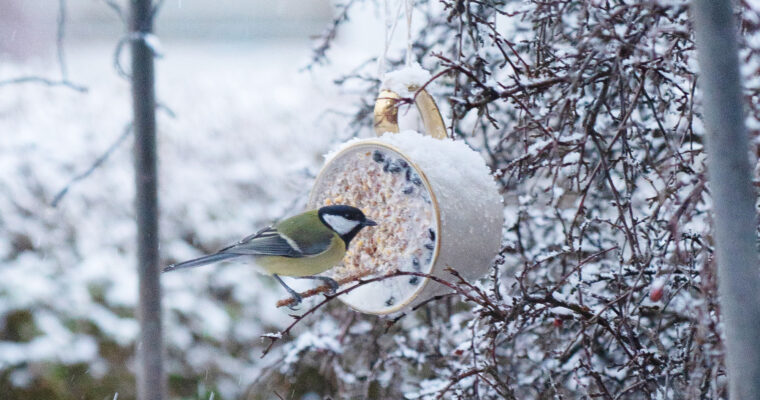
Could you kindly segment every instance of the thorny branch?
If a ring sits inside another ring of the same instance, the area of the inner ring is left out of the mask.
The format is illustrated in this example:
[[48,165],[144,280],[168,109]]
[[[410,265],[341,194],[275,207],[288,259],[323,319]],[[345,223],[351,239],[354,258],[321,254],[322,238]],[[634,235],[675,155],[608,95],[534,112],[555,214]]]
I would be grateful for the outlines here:
[[[385,280],[402,276],[415,276],[425,278],[452,289],[456,293],[470,301],[478,301],[466,289],[447,281],[433,275],[423,273],[413,272],[396,271],[386,275],[366,279],[360,278],[349,278],[339,282],[342,286],[353,281],[357,284],[329,295],[329,287],[325,285],[301,294],[308,297],[321,293],[324,294],[324,299],[300,315],[291,315],[295,320],[277,335],[265,335],[264,337],[271,340],[270,344],[263,352],[262,357],[264,357],[271,349],[275,342],[285,335],[288,335],[293,328],[308,315],[312,314],[332,300],[365,285]],[[291,304],[293,301],[278,301],[278,307]],[[454,270],[449,270],[456,276],[458,276]]]
[[349,13],[356,0],[350,0],[343,4],[335,5],[338,10],[337,14],[333,19],[330,24],[318,38],[318,43],[312,51],[312,58],[305,69],[311,69],[317,65],[325,63],[328,59],[327,53],[331,46],[333,41],[337,35],[338,29],[341,25],[349,20]]

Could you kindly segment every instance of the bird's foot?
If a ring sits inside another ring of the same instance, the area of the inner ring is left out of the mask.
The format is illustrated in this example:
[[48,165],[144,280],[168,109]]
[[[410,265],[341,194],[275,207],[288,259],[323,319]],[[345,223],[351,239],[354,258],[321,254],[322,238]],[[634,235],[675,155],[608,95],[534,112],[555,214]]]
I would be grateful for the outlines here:
[[330,287],[330,294],[334,294],[338,291],[339,287],[339,286],[338,282],[331,278],[327,277],[326,276],[324,280]]
[[287,285],[277,274],[273,274],[274,278],[285,288],[292,297],[293,301],[288,307],[292,310],[298,310],[298,306],[302,302],[302,298],[299,293],[294,290]]
[[329,277],[321,276],[303,276],[305,277],[301,277],[301,279],[313,279],[322,281],[330,287],[330,291],[329,294],[335,294],[339,288],[339,286],[338,282],[333,279]]
[[300,309],[299,305],[302,303],[302,298],[299,294],[295,292],[291,292],[291,297],[293,301],[288,306],[289,310],[296,311]]

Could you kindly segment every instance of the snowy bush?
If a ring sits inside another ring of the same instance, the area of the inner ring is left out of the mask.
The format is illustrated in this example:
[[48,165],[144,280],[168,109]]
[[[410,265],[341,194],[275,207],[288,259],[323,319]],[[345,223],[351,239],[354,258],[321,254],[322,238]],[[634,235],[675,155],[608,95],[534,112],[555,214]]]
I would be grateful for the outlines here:
[[[285,376],[312,366],[331,381],[338,397],[370,396],[386,398],[726,398],[720,313],[712,248],[709,186],[705,177],[705,158],[694,40],[687,2],[556,1],[465,1],[417,2],[416,19],[422,21],[413,35],[415,57],[435,74],[429,87],[445,108],[451,135],[479,150],[494,170],[505,197],[505,244],[491,276],[473,285],[451,275],[459,290],[396,322],[359,316],[338,306],[331,310],[342,351],[323,351],[319,346],[293,364],[284,359]],[[758,6],[743,2],[736,9],[741,22],[742,60],[751,135],[758,137],[760,17]],[[343,83],[365,86],[369,106],[379,84],[369,67],[347,76]],[[392,65],[402,64],[402,53],[391,54]]]

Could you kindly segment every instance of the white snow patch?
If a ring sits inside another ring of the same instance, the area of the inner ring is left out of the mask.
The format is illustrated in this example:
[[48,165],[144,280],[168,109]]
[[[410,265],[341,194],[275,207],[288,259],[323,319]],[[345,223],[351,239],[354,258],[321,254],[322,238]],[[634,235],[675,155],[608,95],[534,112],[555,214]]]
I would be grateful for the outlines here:
[[381,89],[389,89],[402,97],[412,97],[417,89],[409,91],[410,86],[418,88],[426,84],[431,79],[431,74],[426,70],[422,68],[420,64],[415,62],[410,66],[391,72],[385,73]]

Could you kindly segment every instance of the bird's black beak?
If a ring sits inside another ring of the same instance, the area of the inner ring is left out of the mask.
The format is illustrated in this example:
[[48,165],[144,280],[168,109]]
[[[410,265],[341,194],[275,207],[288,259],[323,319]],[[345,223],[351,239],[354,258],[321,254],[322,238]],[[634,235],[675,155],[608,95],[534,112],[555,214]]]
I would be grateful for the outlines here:
[[379,225],[374,221],[369,219],[365,219],[362,223],[362,225],[366,227],[367,226],[374,226]]

